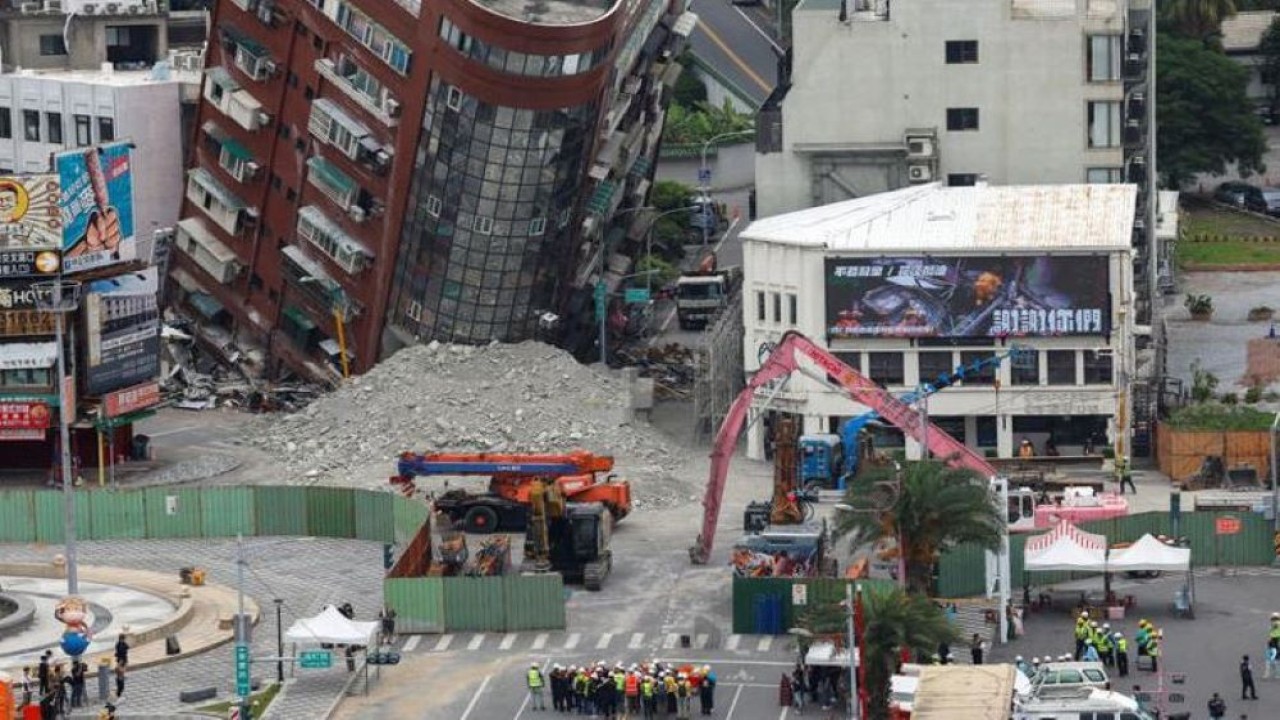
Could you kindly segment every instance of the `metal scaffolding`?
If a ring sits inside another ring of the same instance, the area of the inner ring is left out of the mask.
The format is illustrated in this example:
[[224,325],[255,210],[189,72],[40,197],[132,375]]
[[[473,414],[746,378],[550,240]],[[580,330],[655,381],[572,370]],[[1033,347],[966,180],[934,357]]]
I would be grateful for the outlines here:
[[713,436],[723,420],[732,402],[744,386],[743,343],[744,331],[741,294],[738,294],[706,329],[701,346],[694,358],[695,375],[693,396],[694,402],[695,432],[699,441],[708,440]]

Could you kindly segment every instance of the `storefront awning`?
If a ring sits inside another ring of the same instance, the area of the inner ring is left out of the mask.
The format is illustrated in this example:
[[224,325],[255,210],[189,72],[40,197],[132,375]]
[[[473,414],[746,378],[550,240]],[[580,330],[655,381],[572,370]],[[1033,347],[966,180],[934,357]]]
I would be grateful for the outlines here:
[[205,318],[211,320],[215,318],[219,313],[224,311],[224,307],[213,296],[203,292],[192,292],[188,297],[188,301],[195,310]]
[[42,368],[52,367],[57,362],[57,346],[53,341],[43,343],[9,343],[0,345],[0,370],[8,370]]
[[156,415],[156,409],[146,409],[110,418],[96,418],[93,423],[93,427],[100,430],[108,430],[133,424],[139,421]]

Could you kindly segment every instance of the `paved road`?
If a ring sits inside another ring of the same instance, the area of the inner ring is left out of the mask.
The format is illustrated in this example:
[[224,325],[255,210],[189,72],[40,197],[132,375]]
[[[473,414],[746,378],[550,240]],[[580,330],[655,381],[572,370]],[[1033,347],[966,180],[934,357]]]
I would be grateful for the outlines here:
[[694,0],[689,8],[699,16],[699,22],[690,39],[690,45],[695,56],[715,69],[751,99],[755,106],[760,106],[772,91],[776,81],[777,57],[771,40],[738,9],[725,0]]

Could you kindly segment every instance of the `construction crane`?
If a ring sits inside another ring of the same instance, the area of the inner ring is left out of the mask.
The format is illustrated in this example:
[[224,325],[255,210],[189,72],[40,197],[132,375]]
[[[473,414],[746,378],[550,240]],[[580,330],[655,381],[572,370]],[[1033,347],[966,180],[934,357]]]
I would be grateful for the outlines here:
[[[922,383],[914,390],[899,396],[898,401],[907,405],[912,405],[971,376],[976,375],[985,369],[997,367],[1007,359],[1016,363],[1018,359],[1026,357],[1034,351],[1023,346],[1016,345],[1002,351],[956,367],[952,372],[941,374],[931,382]],[[859,436],[866,426],[876,421],[879,415],[875,410],[850,419],[840,427],[840,441],[843,451],[842,474],[848,481],[856,474],[860,455]]]
[[[711,455],[711,469],[703,501],[704,511],[701,532],[689,552],[692,563],[703,564],[708,561],[713,546],[729,465],[752,400],[757,392],[774,381],[799,371],[821,382],[832,382],[857,402],[871,408],[882,418],[928,448],[936,457],[953,466],[968,468],[988,478],[996,476],[997,470],[982,457],[935,426],[922,422],[921,413],[853,369],[800,333],[789,330],[731,405],[717,433]],[[817,367],[812,368],[800,363],[799,355]]]
[[435,509],[469,532],[493,532],[501,529],[522,531],[527,525],[531,489],[535,481],[548,481],[555,485],[565,498],[577,502],[599,502],[607,508],[616,522],[630,513],[631,497],[629,483],[607,474],[614,468],[613,458],[576,449],[566,454],[403,453],[397,464],[397,475],[389,480],[407,496],[417,491],[416,478],[424,476],[486,476],[490,478],[488,493],[480,494],[455,489],[447,491],[435,499]]

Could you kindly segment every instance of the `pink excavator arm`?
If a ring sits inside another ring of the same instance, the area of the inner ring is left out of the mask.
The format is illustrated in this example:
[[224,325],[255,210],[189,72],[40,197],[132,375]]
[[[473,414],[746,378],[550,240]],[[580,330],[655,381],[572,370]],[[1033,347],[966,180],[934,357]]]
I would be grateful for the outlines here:
[[[690,560],[696,564],[706,564],[713,547],[728,469],[755,392],[774,380],[798,371],[833,382],[857,402],[870,408],[909,437],[924,444],[932,454],[953,466],[969,468],[989,478],[998,472],[983,458],[936,426],[921,427],[921,414],[800,333],[792,331],[786,334],[735,399],[717,433],[711,454],[711,467],[703,501],[704,510],[701,531],[694,546],[689,549]],[[817,367],[813,372],[800,365],[797,355],[802,355]]]

